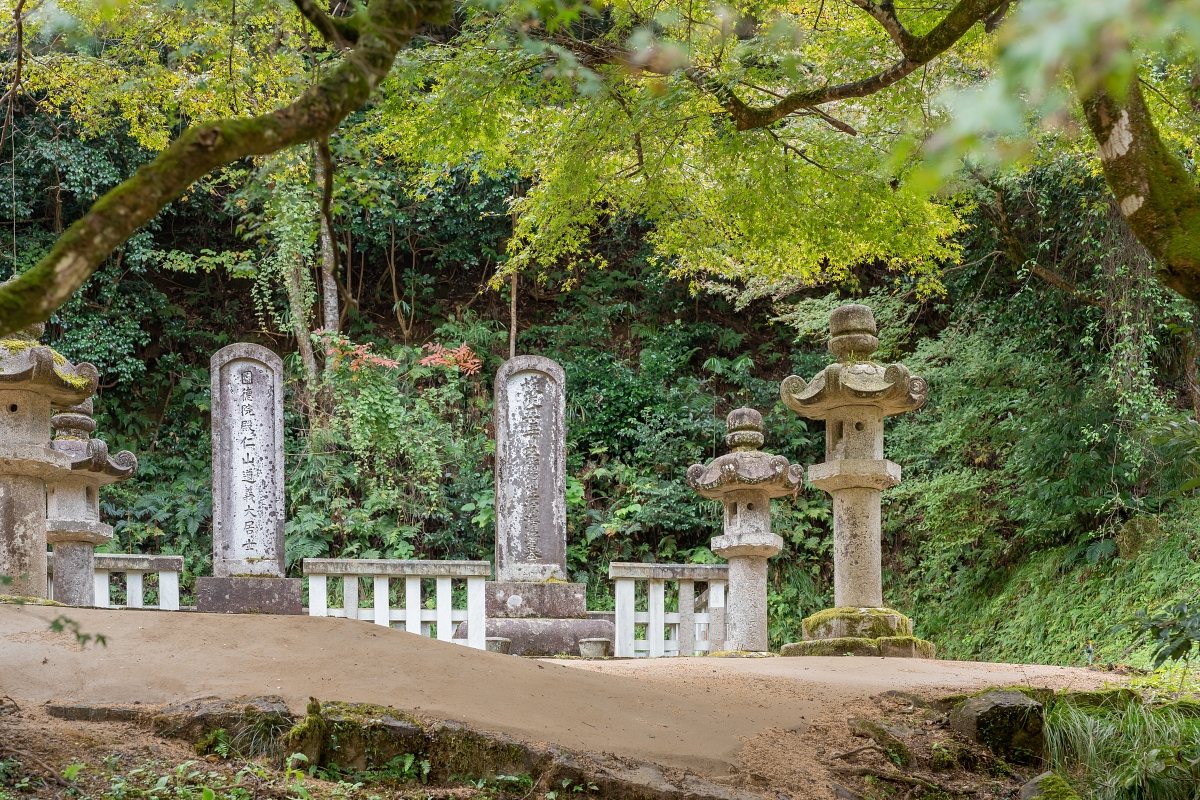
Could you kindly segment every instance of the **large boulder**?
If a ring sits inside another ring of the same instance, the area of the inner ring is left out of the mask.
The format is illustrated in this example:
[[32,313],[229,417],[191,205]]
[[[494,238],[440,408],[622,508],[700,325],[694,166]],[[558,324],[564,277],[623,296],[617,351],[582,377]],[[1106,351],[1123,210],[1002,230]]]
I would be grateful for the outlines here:
[[1044,748],[1043,718],[1044,712],[1043,704],[1018,691],[997,690],[969,698],[956,707],[950,714],[949,721],[953,729],[986,746],[999,757],[1015,763],[1034,764],[1040,761]]

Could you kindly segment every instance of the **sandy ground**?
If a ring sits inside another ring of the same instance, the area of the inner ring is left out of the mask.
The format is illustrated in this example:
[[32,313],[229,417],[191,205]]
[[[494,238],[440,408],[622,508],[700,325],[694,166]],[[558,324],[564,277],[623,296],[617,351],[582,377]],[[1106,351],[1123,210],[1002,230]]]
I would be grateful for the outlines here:
[[525,740],[652,761],[713,776],[730,775],[789,736],[817,748],[827,720],[866,702],[870,695],[889,689],[915,690],[932,696],[1001,683],[1085,689],[1101,686],[1109,676],[1083,669],[960,662],[854,658],[666,659],[654,661],[538,661],[476,651],[377,626],[333,618],[233,616],[126,610],[72,609],[68,612],[86,632],[107,635],[108,647],[79,649],[70,635],[47,632],[47,624],[61,609],[0,606],[0,693],[24,701],[70,700],[79,702],[166,703],[206,696],[281,695],[294,712],[301,712],[308,698],[387,704],[425,717],[460,721]]

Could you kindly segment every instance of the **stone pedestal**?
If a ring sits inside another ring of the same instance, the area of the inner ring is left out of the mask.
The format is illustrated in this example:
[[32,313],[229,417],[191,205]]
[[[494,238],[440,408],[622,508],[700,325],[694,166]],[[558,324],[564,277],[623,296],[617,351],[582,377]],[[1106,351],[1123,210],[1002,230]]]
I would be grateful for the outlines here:
[[826,420],[826,462],[809,467],[808,481],[831,494],[833,503],[834,563],[834,607],[803,620],[805,641],[784,646],[783,655],[826,655],[843,654],[933,656],[933,645],[913,638],[911,624],[905,616],[883,606],[881,560],[881,491],[901,482],[901,467],[883,457],[883,422],[886,417],[921,407],[927,398],[926,381],[912,375],[902,364],[880,365],[869,360],[879,345],[873,315],[868,307],[851,303],[831,313],[829,350],[839,359],[809,382],[792,375],[781,384],[781,399],[801,416]]
[[202,577],[197,579],[197,611],[207,613],[249,613],[291,615],[300,615],[302,611],[302,580],[297,578],[238,577],[234,578]]
[[485,583],[485,596],[486,614],[487,618],[531,618],[586,619],[586,583],[536,583],[520,581],[497,581]]
[[767,559],[782,551],[783,539],[770,530],[770,499],[794,492],[802,482],[800,466],[789,465],[786,458],[757,451],[764,441],[761,415],[753,409],[741,408],[728,414],[726,443],[734,450],[706,465],[692,465],[687,473],[690,486],[704,497],[721,501],[724,506],[724,534],[711,539],[710,550],[729,561],[729,576],[725,612],[725,649],[732,651],[763,652],[768,650],[767,611]]

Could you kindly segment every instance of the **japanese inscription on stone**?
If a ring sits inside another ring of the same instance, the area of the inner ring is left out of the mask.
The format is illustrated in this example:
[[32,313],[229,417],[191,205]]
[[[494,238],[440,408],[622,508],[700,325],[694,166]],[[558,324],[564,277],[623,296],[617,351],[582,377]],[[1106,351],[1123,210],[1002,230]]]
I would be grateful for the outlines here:
[[496,374],[496,565],[498,581],[543,581],[550,578],[565,579],[566,522],[565,503],[565,378],[562,368],[550,359],[536,356],[521,356],[508,360]]
[[282,363],[277,355],[256,344],[235,344],[218,351],[211,360],[213,438],[214,574],[218,577],[255,575],[281,577],[284,572],[283,520]]

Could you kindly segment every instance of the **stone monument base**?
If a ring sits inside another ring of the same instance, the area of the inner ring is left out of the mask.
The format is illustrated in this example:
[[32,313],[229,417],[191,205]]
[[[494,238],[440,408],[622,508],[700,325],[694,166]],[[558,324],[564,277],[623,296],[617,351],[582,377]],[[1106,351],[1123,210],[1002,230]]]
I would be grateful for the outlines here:
[[529,618],[586,619],[586,583],[507,581],[485,582],[485,596],[486,614],[487,618]]
[[[536,656],[580,655],[579,644],[581,640],[604,638],[615,644],[615,626],[610,621],[597,619],[490,618],[485,621],[487,638],[502,637],[511,640],[509,653],[513,655]],[[468,634],[468,622],[462,622],[456,631],[454,638],[465,639]]]
[[862,637],[841,637],[803,641],[784,645],[781,650],[781,656],[854,656],[920,658],[932,659],[936,657],[936,648],[931,642],[910,636],[887,636],[873,639]]
[[913,632],[911,620],[897,611],[883,607],[876,608],[840,607],[820,611],[802,620],[803,640],[818,640],[851,637],[873,639],[884,637],[911,637]]
[[207,613],[250,613],[288,615],[302,615],[302,580],[298,578],[250,577],[232,577],[228,578],[202,577],[197,579],[197,611]]

